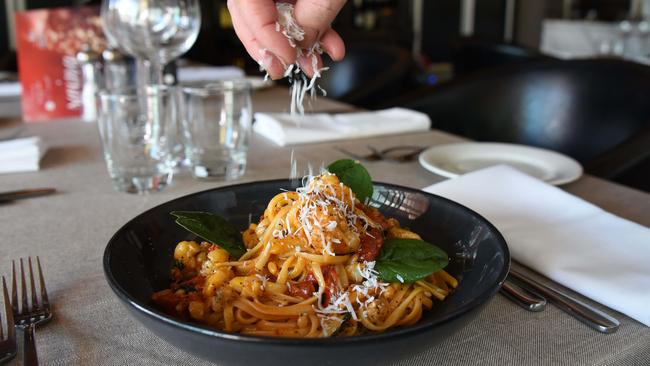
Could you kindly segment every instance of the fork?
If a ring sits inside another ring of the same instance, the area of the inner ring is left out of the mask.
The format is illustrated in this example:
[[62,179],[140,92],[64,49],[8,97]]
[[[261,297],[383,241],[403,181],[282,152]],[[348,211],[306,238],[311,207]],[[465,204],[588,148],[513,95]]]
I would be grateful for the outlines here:
[[[399,162],[409,162],[415,160],[425,148],[417,146],[403,145],[386,148],[380,152],[384,159]],[[398,155],[392,156],[391,152],[404,151],[406,152]]]
[[[340,147],[335,147],[335,149],[357,160],[370,162],[384,160],[396,162],[400,163],[413,161],[425,149],[420,147],[403,145],[390,147],[382,150],[381,151],[369,145],[365,147],[372,152],[366,155],[358,155]],[[400,151],[405,151],[405,153],[393,154]]]
[[384,158],[383,157],[379,151],[374,148],[370,146],[367,146],[368,149],[371,150],[371,154],[365,155],[359,155],[351,152],[343,148],[336,146],[335,149],[340,152],[353,158],[357,160],[364,161],[376,161],[381,160]]
[[46,290],[39,257],[36,258],[40,288],[41,302],[39,303],[36,292],[31,257],[28,257],[29,274],[29,278],[31,298],[31,307],[28,303],[24,266],[22,257],[20,260],[21,308],[18,307],[18,298],[16,280],[15,262],[12,260],[12,305],[15,324],[23,330],[24,334],[24,338],[23,343],[24,347],[23,362],[26,366],[38,365],[38,361],[34,335],[35,326],[43,324],[51,320],[52,316],[51,309]]
[[4,302],[7,327],[7,338],[5,338],[2,326],[2,316],[0,316],[0,364],[7,362],[15,357],[17,349],[14,322],[10,301],[4,276],[2,278]]

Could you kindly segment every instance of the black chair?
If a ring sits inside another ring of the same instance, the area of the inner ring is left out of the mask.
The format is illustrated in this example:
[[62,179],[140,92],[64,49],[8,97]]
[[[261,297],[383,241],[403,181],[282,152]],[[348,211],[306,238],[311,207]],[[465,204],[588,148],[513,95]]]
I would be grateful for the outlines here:
[[324,72],[318,84],[326,91],[328,97],[358,106],[371,109],[413,88],[417,83],[418,69],[409,52],[398,47],[372,44],[348,44],[345,58],[339,62],[334,62],[324,57],[324,65],[330,68],[328,71]]
[[392,103],[428,113],[433,123],[433,127],[477,140],[517,143],[552,149],[573,157],[582,163],[588,172],[650,191],[650,173],[647,169],[650,163],[650,67],[618,60],[596,59],[598,60],[548,61],[492,69],[482,73],[475,73],[443,85],[426,88],[405,96]]
[[452,49],[452,62],[454,69],[454,75],[460,76],[495,67],[507,66],[511,66],[523,63],[550,60],[554,60],[555,58],[542,54],[536,50],[512,44],[496,43],[483,41],[471,38],[464,38],[455,43]]

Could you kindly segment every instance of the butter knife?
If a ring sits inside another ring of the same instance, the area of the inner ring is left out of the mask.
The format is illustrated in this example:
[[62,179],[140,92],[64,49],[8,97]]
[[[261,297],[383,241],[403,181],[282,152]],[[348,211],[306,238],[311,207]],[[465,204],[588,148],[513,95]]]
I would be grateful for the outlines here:
[[544,310],[547,303],[546,299],[536,294],[531,290],[513,282],[512,280],[506,279],[501,288],[501,293],[509,299],[525,309],[532,312],[538,312]]
[[33,189],[27,189],[0,193],[0,203],[5,202],[13,201],[14,200],[35,197],[47,195],[56,193],[56,189],[52,188],[37,188]]
[[620,323],[617,319],[581,301],[553,286],[543,284],[515,268],[511,267],[509,275],[531,287],[552,302],[561,309],[597,331],[608,334],[616,332],[619,327]]

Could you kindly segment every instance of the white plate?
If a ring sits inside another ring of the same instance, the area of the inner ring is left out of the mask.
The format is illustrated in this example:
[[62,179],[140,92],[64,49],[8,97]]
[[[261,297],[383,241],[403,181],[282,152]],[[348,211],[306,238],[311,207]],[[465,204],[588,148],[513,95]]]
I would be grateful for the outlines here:
[[419,157],[419,162],[425,169],[442,176],[452,178],[465,173],[496,165],[503,164],[511,166],[525,173],[551,184],[559,185],[571,182],[579,178],[583,172],[582,166],[572,158],[553,151],[521,145],[500,143],[457,143],[432,147],[422,152]]

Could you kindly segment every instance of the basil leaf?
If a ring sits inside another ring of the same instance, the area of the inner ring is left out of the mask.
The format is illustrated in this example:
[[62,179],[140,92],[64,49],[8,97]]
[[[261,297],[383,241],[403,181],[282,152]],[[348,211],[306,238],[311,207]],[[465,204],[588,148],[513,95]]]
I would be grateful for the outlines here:
[[341,159],[330,164],[327,168],[329,172],[335,174],[341,182],[350,188],[360,202],[364,203],[372,196],[373,190],[372,180],[368,172],[363,165],[356,161],[349,159]]
[[389,239],[383,242],[381,251],[376,261],[374,268],[377,272],[380,278],[388,282],[392,282],[411,283],[422,279],[448,265],[448,256],[444,251],[436,246],[420,240],[410,239]]
[[228,252],[231,256],[238,259],[245,253],[245,248],[239,231],[232,226],[225,218],[215,214],[204,212],[182,211],[174,211],[169,214],[176,217],[176,223],[191,232],[209,242],[217,245]]

